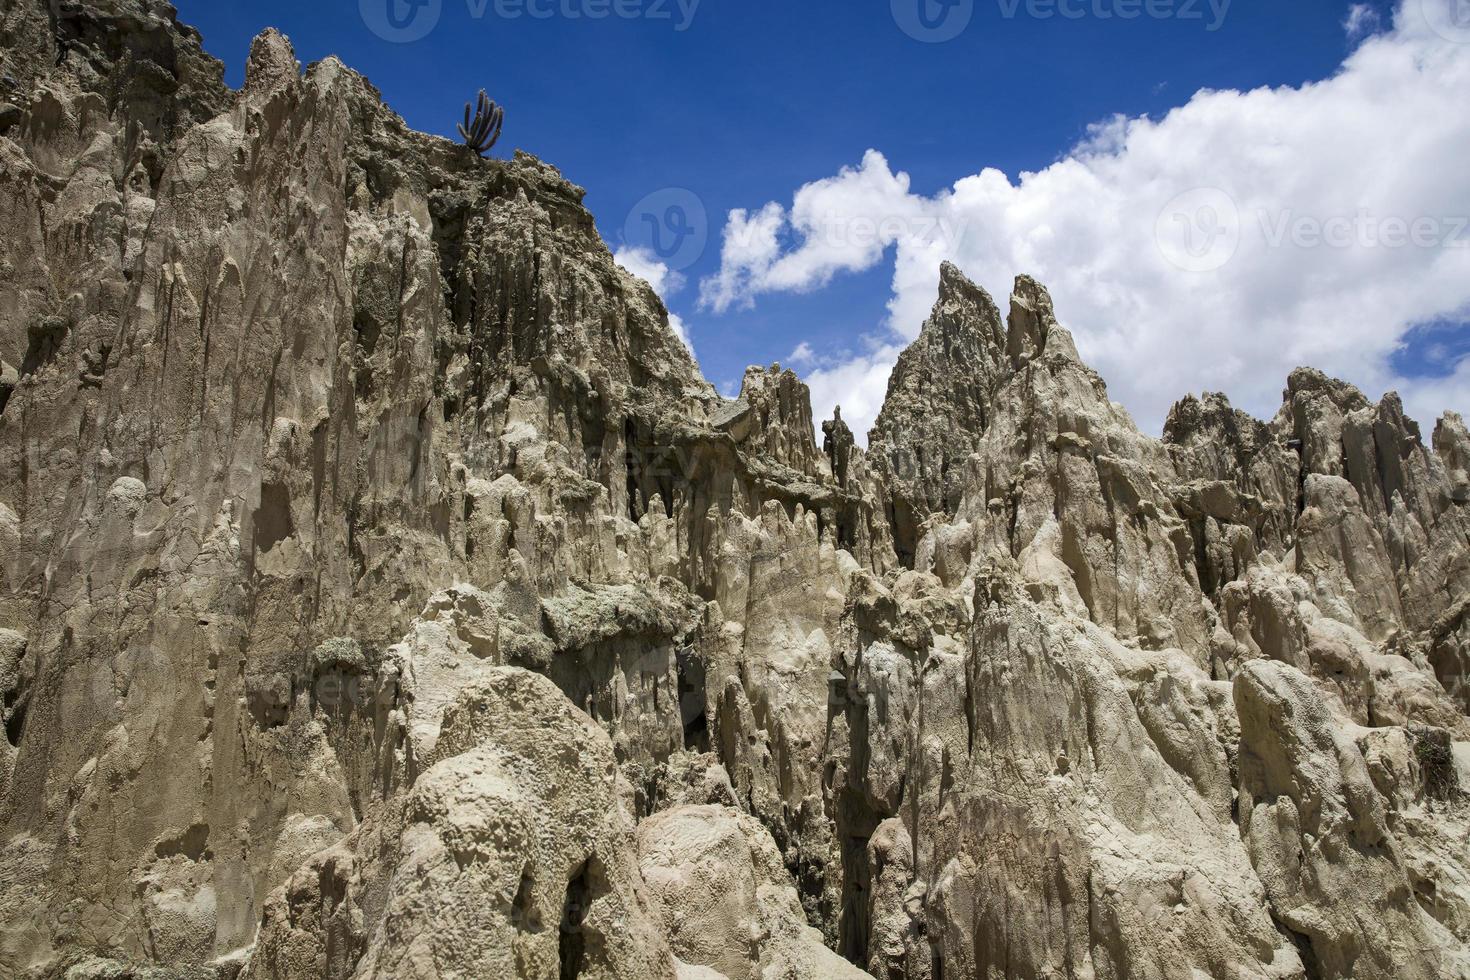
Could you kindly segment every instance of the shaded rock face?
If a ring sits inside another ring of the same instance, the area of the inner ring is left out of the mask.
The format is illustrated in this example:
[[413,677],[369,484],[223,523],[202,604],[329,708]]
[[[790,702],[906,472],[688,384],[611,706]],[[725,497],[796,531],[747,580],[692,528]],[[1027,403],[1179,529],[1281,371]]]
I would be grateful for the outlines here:
[[1292,374],[1276,418],[1258,422],[1210,393],[1176,405],[1160,441],[1142,435],[1083,361],[1043,287],[1021,277],[1006,311],[948,265],[933,314],[899,364],[866,451],[838,417],[816,426],[805,386],[780,366],[750,369],[738,400],[722,400],[700,376],[653,291],[615,266],[574,186],[530,155],[490,162],[404,126],[366,80],[332,59],[302,70],[284,36],[261,35],[238,93],[167,4],[142,0],[18,1],[0,15],[8,105],[0,120],[0,791],[0,962],[4,976],[801,978],[1452,977],[1470,975],[1470,686],[1470,433],[1450,414],[1426,437],[1391,394],[1378,403],[1310,369]]
[[917,341],[901,354],[890,379],[885,404],[870,435],[869,456],[875,468],[885,476],[889,490],[887,508],[899,560],[911,568],[924,520],[932,513],[955,514],[964,492],[963,466],[987,428],[992,399],[1010,365],[1006,333],[996,303],[947,261],[941,269],[939,298]]

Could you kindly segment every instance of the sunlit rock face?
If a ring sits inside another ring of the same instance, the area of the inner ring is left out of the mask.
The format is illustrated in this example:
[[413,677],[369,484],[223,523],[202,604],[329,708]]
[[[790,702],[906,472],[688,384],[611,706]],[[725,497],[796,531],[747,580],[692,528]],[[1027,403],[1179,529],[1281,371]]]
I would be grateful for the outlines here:
[[165,2],[17,0],[0,13],[0,223],[0,975],[23,977],[564,977],[690,980],[1465,977],[1470,936],[1470,474],[1470,432],[1451,414],[1426,435],[1390,394],[1379,403],[1311,369],[1292,374],[1276,418],[1258,422],[1212,393],[1177,404],[1160,440],[1142,435],[1078,352],[1043,286],[1023,276],[1005,307],[946,265],[933,314],[899,364],[867,451],[839,419],[813,419],[806,386],[779,366],[749,370],[738,400],[721,399],[701,376],[653,290],[615,265],[574,185],[528,154],[495,161],[407,128],[365,79],[334,59],[303,69],[281,34],[257,38],[240,92]]

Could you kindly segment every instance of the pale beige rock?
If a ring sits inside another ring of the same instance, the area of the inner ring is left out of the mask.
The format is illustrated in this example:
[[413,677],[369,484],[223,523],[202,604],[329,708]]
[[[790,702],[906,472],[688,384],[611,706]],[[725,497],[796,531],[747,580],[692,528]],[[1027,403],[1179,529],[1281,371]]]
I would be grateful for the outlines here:
[[867,976],[823,947],[820,933],[806,925],[779,851],[768,833],[755,818],[725,807],[697,806],[664,810],[641,823],[637,835],[640,867],[653,906],[680,962],[711,969],[732,980],[757,980],[769,976],[806,980]]
[[473,976],[559,977],[674,977],[676,968],[667,946],[648,918],[633,847],[632,827],[617,794],[617,767],[608,738],[547,679],[516,668],[497,668],[460,691],[447,711],[427,768],[404,797],[381,809],[354,837],[316,856],[267,902],[262,929],[246,975],[260,978]]
[[1247,666],[1234,682],[1241,727],[1241,796],[1242,832],[1254,866],[1268,894],[1273,912],[1297,937],[1304,955],[1319,976],[1428,977],[1464,975],[1459,954],[1442,928],[1421,909],[1414,896],[1396,842],[1387,825],[1385,807],[1359,749],[1337,726],[1309,680],[1289,666],[1262,661]]
[[168,5],[145,0],[15,1],[0,14],[5,72],[14,78],[0,122],[0,971],[23,977],[580,977],[766,980],[869,975],[886,979],[1464,976],[1470,925],[1470,432],[1447,414],[1427,441],[1392,393],[1377,401],[1310,368],[1292,372],[1276,418],[1259,422],[1211,393],[1175,405],[1160,441],[1144,436],[1081,357],[1044,287],[1020,275],[1006,310],[946,264],[933,313],[897,366],[867,451],[837,416],[816,428],[806,385],[779,365],[747,371],[739,399],[723,400],[701,376],[653,290],[615,265],[576,186],[528,153],[491,161],[406,127],[367,81],[331,57],[305,70],[277,31],[256,39],[239,93]]

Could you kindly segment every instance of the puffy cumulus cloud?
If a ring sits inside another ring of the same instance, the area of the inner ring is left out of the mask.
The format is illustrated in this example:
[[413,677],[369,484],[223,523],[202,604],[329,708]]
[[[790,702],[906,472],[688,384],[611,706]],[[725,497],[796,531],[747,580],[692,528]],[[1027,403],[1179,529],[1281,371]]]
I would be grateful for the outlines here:
[[720,272],[702,281],[700,305],[723,313],[736,303],[747,307],[752,306],[755,294],[767,290],[752,288],[755,271],[769,269],[780,254],[781,246],[777,236],[786,222],[786,212],[779,204],[771,202],[758,212],[736,209],[729,213],[722,246]]
[[[756,212],[732,211],[723,235],[720,272],[702,282],[701,304],[720,313],[737,306],[750,306],[759,294],[784,291],[808,291],[826,285],[836,274],[866,270],[879,262],[888,248],[898,242],[936,240],[954,243],[962,232],[937,215],[927,199],[911,194],[908,174],[892,172],[882,154],[870,149],[857,168],[845,168],[836,176],[808,184],[797,191],[789,211],[774,201]],[[798,242],[794,247],[783,249],[782,240]]]
[[[683,288],[685,281],[683,276],[661,261],[651,249],[640,247],[622,247],[613,255],[614,261],[627,271],[647,282],[661,298],[667,308],[669,299]],[[682,317],[670,311],[669,316],[670,327],[693,356],[694,350],[689,331]]]
[[719,273],[702,283],[701,301],[715,311],[750,303],[766,292],[817,289],[839,273],[870,269],[894,256],[886,342],[837,364],[818,364],[809,377],[819,418],[839,401],[859,434],[872,422],[900,344],[914,337],[933,303],[941,260],[950,259],[1004,302],[1015,274],[1026,272],[1050,286],[1061,321],[1075,332],[1083,355],[1108,379],[1112,394],[1155,434],[1172,402],[1190,391],[1217,390],[1259,416],[1274,414],[1289,370],[1306,363],[1356,382],[1373,398],[1395,387],[1426,423],[1443,408],[1470,409],[1470,367],[1461,362],[1440,379],[1397,377],[1391,359],[1414,325],[1470,317],[1470,53],[1470,28],[1458,28],[1449,0],[1402,0],[1391,27],[1362,41],[1330,79],[1297,87],[1201,92],[1161,119],[1116,117],[1094,126],[1085,141],[1047,169],[1012,179],[990,168],[932,196],[917,195],[879,152],[869,152],[859,166],[799,189],[789,210],[778,204],[730,214]]

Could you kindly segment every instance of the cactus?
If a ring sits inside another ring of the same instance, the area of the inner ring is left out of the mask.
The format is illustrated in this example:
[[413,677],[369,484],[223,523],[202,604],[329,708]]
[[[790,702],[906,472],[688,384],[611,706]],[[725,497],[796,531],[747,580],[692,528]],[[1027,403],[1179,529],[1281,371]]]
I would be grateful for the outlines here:
[[473,108],[472,117],[472,103],[466,103],[464,123],[458,126],[459,132],[467,146],[483,158],[498,140],[502,127],[504,114],[503,109],[490,99],[483,89],[479,93],[478,102]]

